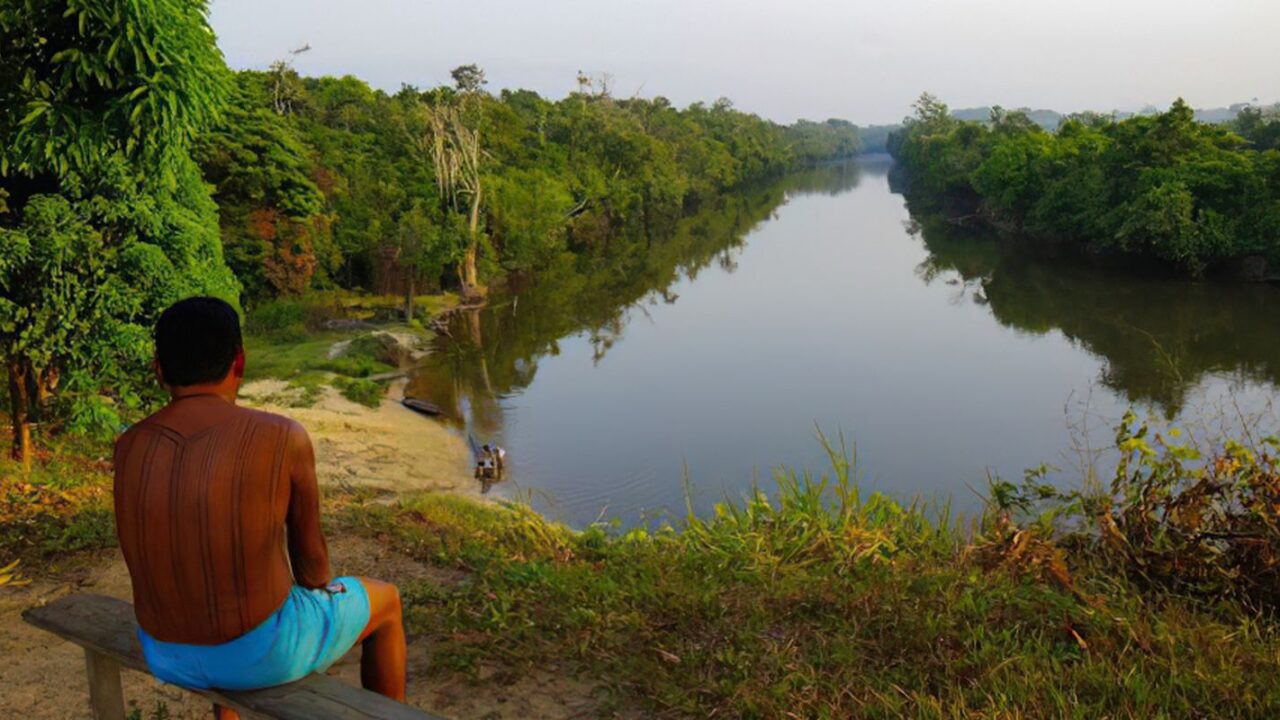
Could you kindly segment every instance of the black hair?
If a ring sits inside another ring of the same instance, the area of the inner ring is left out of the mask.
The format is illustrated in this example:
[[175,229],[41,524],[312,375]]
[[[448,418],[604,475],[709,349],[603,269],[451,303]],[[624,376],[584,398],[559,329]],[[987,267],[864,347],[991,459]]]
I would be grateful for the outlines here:
[[225,378],[242,346],[242,339],[239,317],[235,309],[225,301],[211,297],[193,297],[179,301],[164,311],[156,323],[155,332],[156,356],[166,384],[179,387],[215,382]]

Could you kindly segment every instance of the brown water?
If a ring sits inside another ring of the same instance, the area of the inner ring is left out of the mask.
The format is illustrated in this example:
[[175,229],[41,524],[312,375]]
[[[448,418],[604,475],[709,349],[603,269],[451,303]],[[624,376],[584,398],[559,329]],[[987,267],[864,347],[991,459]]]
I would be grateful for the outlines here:
[[695,511],[706,514],[719,499],[741,496],[755,480],[767,486],[772,469],[780,465],[821,470],[826,462],[814,428],[855,443],[864,485],[905,497],[952,498],[961,509],[975,509],[989,473],[1012,478],[1044,462],[1058,467],[1060,482],[1074,482],[1087,464],[1107,470],[1106,441],[1126,408],[1195,429],[1205,438],[1246,428],[1262,436],[1280,427],[1270,405],[1280,394],[1280,288],[1202,283],[1118,273],[1070,260],[1027,257],[986,236],[958,234],[939,221],[912,218],[901,196],[891,190],[887,161],[872,161],[822,168],[727,198],[686,219],[672,232],[554,268],[533,283],[499,292],[487,309],[454,318],[451,333],[409,389],[444,405],[480,442],[497,441],[509,450],[510,480],[494,489],[509,496],[528,491],[541,510],[579,526],[610,516],[628,524],[685,512],[683,473],[687,466]]

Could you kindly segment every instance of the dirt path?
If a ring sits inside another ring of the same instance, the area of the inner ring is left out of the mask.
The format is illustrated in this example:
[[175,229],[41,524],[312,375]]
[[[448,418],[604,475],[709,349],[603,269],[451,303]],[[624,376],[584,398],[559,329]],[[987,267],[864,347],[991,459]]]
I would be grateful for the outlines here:
[[[74,592],[95,593],[130,599],[129,577],[120,554],[114,550],[77,558],[74,568],[63,570],[56,579],[43,578],[26,587],[0,591],[0,656],[6,659],[0,666],[0,715],[31,720],[69,720],[89,717],[83,653],[80,648],[24,624],[19,615],[24,608]],[[449,717],[494,720],[525,718],[561,719],[596,716],[591,686],[545,671],[510,679],[481,671],[481,680],[431,677],[430,647],[409,638],[409,703]],[[424,580],[444,583],[459,582],[459,575],[430,568],[365,538],[332,538],[330,546],[335,572],[407,580]],[[141,710],[143,720],[150,720],[158,704],[163,706],[172,720],[207,719],[210,715],[210,705],[175,687],[164,685],[141,673],[125,672],[124,691],[128,707]],[[359,684],[359,652],[357,648],[329,672],[351,684]]]

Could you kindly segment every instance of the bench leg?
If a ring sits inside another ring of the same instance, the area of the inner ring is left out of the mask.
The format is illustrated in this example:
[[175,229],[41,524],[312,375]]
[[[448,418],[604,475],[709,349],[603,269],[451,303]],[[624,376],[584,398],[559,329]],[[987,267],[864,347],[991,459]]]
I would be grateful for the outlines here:
[[120,665],[111,658],[86,648],[85,652],[90,696],[90,702],[94,720],[125,720],[124,702],[121,681]]

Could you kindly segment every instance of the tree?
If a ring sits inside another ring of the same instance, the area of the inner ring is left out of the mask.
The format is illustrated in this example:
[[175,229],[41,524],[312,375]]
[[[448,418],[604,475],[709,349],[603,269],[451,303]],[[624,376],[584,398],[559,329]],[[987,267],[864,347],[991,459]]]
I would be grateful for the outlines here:
[[1267,261],[1280,261],[1280,242],[1277,238],[1280,198],[1271,160],[1275,151],[1257,152],[1249,144],[1266,144],[1265,123],[1260,114],[1243,111],[1235,127],[1249,137],[1240,137],[1225,127],[1198,122],[1190,105],[1179,99],[1165,112],[1121,120],[1099,116],[1067,118],[1054,134],[1043,131],[1023,113],[993,109],[989,125],[954,120],[934,97],[925,95],[916,103],[917,113],[894,138],[892,150],[910,173],[912,200],[954,214],[964,213],[1010,226],[1026,239],[1056,242],[1067,240],[1090,250],[1135,255],[1195,276],[1230,261],[1253,267],[1255,275],[1264,273]]
[[[27,419],[44,411],[49,397],[57,388],[62,367],[90,365],[92,356],[128,334],[119,327],[119,318],[139,312],[137,297],[115,277],[104,284],[101,279],[117,266],[116,251],[104,247],[100,233],[85,222],[67,199],[53,195],[37,195],[25,206],[23,223],[16,229],[0,229],[0,352],[5,357],[10,407],[15,432],[13,453],[16,458],[29,459],[30,432]],[[125,352],[137,350],[136,343]]]
[[148,380],[145,369],[146,328],[161,308],[184,295],[207,292],[235,300],[239,287],[222,261],[214,207],[188,151],[192,139],[215,123],[226,95],[228,75],[206,19],[206,3],[187,0],[32,0],[0,6],[0,188],[8,197],[8,211],[0,216],[4,259],[0,263],[0,344],[10,388],[15,457],[29,457],[29,413],[42,411],[53,392],[69,393],[73,410],[99,407],[103,392],[126,404],[136,401],[136,389]]
[[204,171],[205,179],[215,186],[214,198],[218,204],[222,241],[229,265],[244,286],[247,296],[255,299],[271,292],[296,294],[308,290],[317,271],[332,271],[337,263],[331,236],[332,215],[325,209],[325,198],[315,183],[311,155],[295,124],[266,107],[260,88],[242,76],[239,91],[219,128],[204,134],[193,150]]
[[463,93],[474,93],[481,92],[487,83],[483,69],[475,64],[468,64],[456,68],[451,71],[451,75],[458,90]]
[[415,303],[419,279],[424,276],[439,275],[444,266],[444,244],[441,237],[441,227],[431,219],[431,214],[422,201],[415,201],[408,210],[401,215],[396,232],[396,244],[393,249],[396,261],[403,273],[405,300],[405,321],[412,321],[415,315]]
[[193,137],[214,122],[227,89],[227,72],[206,20],[206,3],[196,0],[155,0],[145,3],[116,0],[32,0],[0,7],[0,129],[0,173],[18,205],[36,188],[48,187],[48,177],[91,182],[99,164],[118,153],[166,170],[168,155],[183,153]]
[[477,258],[480,241],[480,219],[483,200],[482,165],[485,155],[481,147],[479,129],[468,126],[456,104],[434,106],[422,105],[426,123],[426,133],[421,139],[421,145],[433,163],[434,176],[440,201],[450,212],[467,214],[467,236],[458,271],[463,296],[469,298],[481,297],[486,293],[479,281],[477,269]]
[[272,107],[277,115],[291,114],[299,103],[302,95],[297,72],[293,69],[293,63],[299,55],[312,50],[309,44],[290,51],[288,60],[277,60],[271,64],[270,71],[272,78]]

